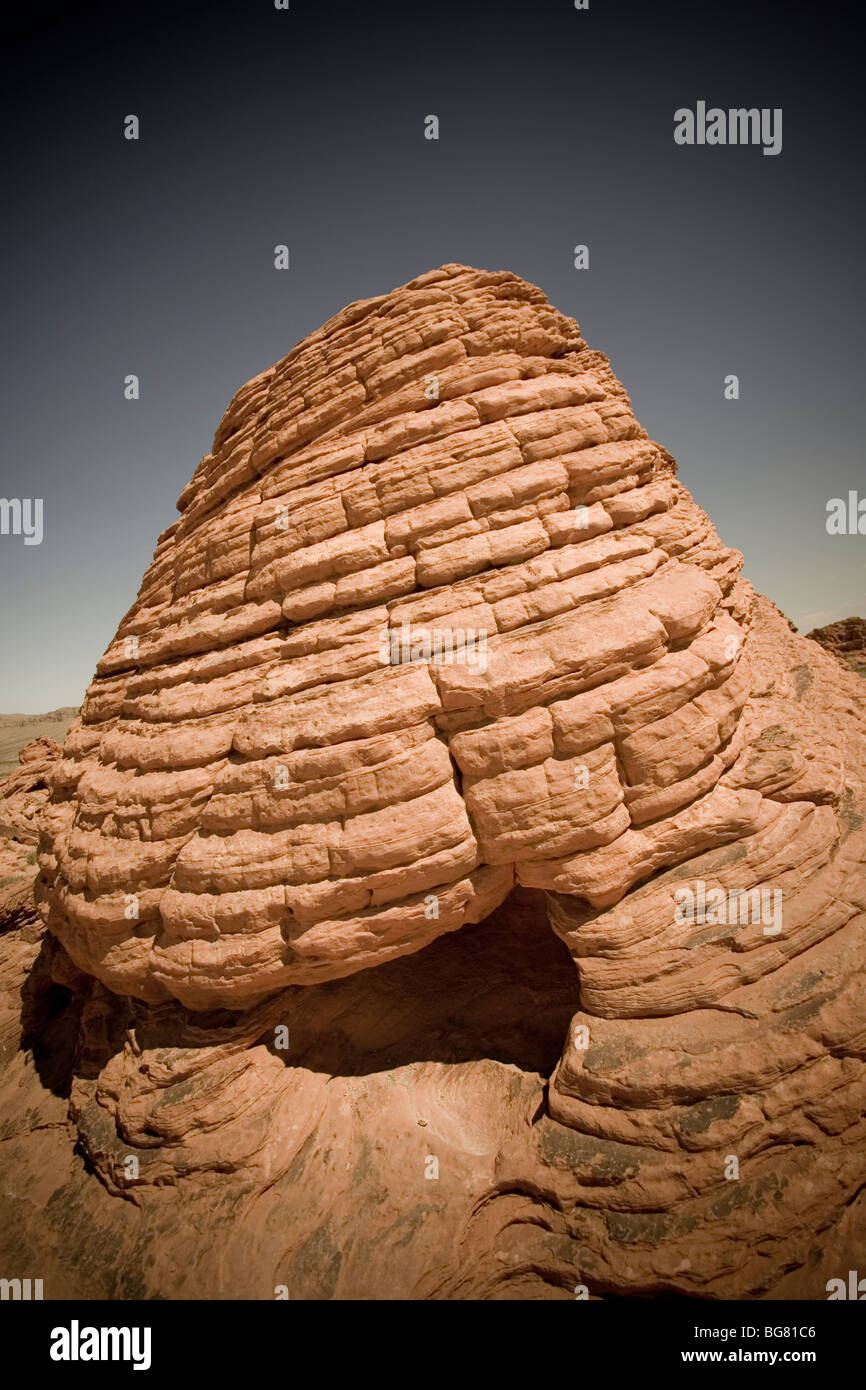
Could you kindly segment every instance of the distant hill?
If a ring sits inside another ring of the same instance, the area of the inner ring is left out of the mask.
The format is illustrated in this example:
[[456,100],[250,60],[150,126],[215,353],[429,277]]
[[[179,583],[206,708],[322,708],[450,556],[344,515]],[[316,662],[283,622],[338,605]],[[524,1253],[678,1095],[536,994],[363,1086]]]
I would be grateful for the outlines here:
[[807,634],[809,638],[818,642],[861,675],[866,676],[866,618],[853,616],[813,630]]
[[44,714],[10,714],[0,715],[0,779],[7,777],[16,766],[20,749],[36,738],[46,736],[62,742],[77,712],[77,707],[63,707]]

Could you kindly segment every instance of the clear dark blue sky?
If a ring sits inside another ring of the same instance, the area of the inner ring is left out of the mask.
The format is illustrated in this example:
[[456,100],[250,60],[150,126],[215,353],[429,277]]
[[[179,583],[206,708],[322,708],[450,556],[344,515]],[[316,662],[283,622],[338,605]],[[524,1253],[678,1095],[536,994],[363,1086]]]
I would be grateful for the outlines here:
[[[0,535],[0,711],[36,711],[79,702],[96,662],[134,597],[155,543],[234,390],[348,302],[386,290],[445,260],[512,270],[538,284],[612,360],[642,424],[677,457],[681,476],[729,542],[745,552],[747,575],[804,628],[866,609],[866,537],[826,535],[826,499],[866,485],[863,457],[863,182],[859,167],[863,122],[855,7],[703,0],[595,0],[581,13],[570,0],[440,0],[425,4],[294,0],[286,13],[267,0],[154,4],[20,7],[21,37],[5,47],[2,135],[7,204],[3,221],[2,496],[44,498],[43,545]],[[757,148],[682,148],[673,143],[674,110],[696,104],[784,108],[782,154],[765,158]],[[293,269],[273,270],[273,245],[289,243]],[[124,115],[141,117],[141,141],[123,140]],[[139,374],[142,399],[125,402],[122,379]],[[573,245],[590,245],[590,270],[573,269]],[[440,116],[441,140],[424,140],[424,115]],[[723,399],[726,374],[740,376],[741,400]]]

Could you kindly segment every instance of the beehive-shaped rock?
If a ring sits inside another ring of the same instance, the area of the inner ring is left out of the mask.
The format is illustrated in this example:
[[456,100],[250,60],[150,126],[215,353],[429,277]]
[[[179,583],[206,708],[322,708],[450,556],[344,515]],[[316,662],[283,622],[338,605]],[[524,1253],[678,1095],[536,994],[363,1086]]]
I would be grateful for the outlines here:
[[[39,901],[51,932],[50,978],[82,994],[71,1105],[81,1150],[111,1191],[209,1190],[213,1176],[239,1172],[283,1205],[270,1226],[228,1222],[235,1245],[211,1270],[215,1295],[246,1258],[248,1289],[282,1280],[286,1228],[296,1231],[296,1286],[316,1296],[476,1297],[569,1295],[577,1278],[595,1291],[742,1297],[777,1289],[795,1269],[808,1297],[821,1296],[866,1172],[866,716],[860,679],[804,638],[739,576],[740,562],[677,480],[671,458],[641,430],[605,357],[522,279],[449,265],[343,312],[237,394],[189,486],[67,739],[41,823]],[[480,1000],[479,1049],[465,1041],[485,986],[520,1039],[524,1009],[559,1018],[579,1003],[551,1081],[498,1063],[497,1007]],[[439,1226],[407,1235],[406,1212],[418,1198],[406,1156],[443,1151]],[[534,946],[543,903],[577,967],[579,994],[545,989],[556,960]],[[326,983],[410,953],[491,913],[517,883],[522,890],[480,929],[355,981]],[[306,1248],[332,1253],[325,1282]],[[291,1053],[278,1051],[274,1030],[292,1025]],[[140,1175],[126,1177],[130,1151],[141,1157]]]
[[[657,870],[773,824],[794,855],[814,850],[814,802],[797,800],[791,785],[809,790],[811,763],[775,772],[771,805],[745,774],[724,778],[743,750],[751,678],[742,654],[748,594],[738,579],[740,562],[677,480],[671,457],[641,429],[605,356],[585,345],[577,325],[517,276],[447,265],[379,298],[353,304],[238,392],[179,502],[180,519],[163,533],[137,599],[101,661],[57,772],[43,837],[41,898],[48,923],[76,964],[115,991],[154,1000],[172,995],[191,1008],[245,1007],[282,987],[333,979],[412,951],[490,912],[517,882],[567,895],[553,922],[566,937],[583,913],[612,905]],[[588,973],[587,992],[600,1008],[660,1009],[667,985]]]

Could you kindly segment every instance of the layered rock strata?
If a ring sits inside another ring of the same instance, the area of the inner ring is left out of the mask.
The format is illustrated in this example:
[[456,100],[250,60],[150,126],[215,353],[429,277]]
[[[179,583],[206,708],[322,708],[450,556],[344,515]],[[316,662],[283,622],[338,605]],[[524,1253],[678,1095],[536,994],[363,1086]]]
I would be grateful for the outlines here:
[[[526,1288],[530,1268],[548,1287],[742,1296],[766,1291],[810,1257],[810,1240],[840,1222],[863,1182],[866,1019],[862,982],[866,914],[864,708],[856,680],[837,671],[740,578],[740,562],[678,480],[670,456],[641,429],[609,364],[536,289],[512,275],[444,266],[387,295],[351,306],[237,393],[191,481],[66,741],[43,818],[38,896],[46,925],[63,948],[51,969],[73,989],[94,978],[82,1016],[85,1057],[71,1099],[85,1153],[112,1191],[187,1184],[241,1169],[269,1189],[286,1178],[321,1114],[314,1072],[280,1058],[272,1039],[297,1014],[315,1029],[316,1003],[360,971],[374,994],[379,969],[490,916],[514,889],[545,894],[550,924],[574,959],[581,996],[546,1098],[532,1086],[505,1099],[477,1186],[460,1178],[442,1231],[411,1278],[413,1296],[495,1297]],[[130,1149],[153,1156],[131,1185],[122,1178]]]
[[18,753],[19,762],[0,787],[0,836],[34,845],[38,842],[40,818],[48,797],[49,778],[61,752],[61,745],[54,740],[43,736],[28,743]]
[[51,773],[60,755],[60,745],[53,739],[41,736],[27,743],[18,753],[18,763],[0,785],[0,931],[35,927],[37,917],[34,901],[33,886],[40,817],[48,798],[48,786]]

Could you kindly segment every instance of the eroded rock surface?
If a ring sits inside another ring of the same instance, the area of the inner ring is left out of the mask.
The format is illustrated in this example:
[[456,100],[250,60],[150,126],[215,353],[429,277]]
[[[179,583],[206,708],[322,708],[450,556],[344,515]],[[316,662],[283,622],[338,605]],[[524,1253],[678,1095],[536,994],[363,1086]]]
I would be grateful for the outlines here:
[[[351,306],[237,394],[180,502],[181,518],[163,534],[136,601],[111,644],[66,743],[45,825],[41,864],[46,919],[77,965],[114,990],[154,1001],[173,996],[190,1008],[245,1007],[283,987],[339,977],[406,953],[491,912],[517,882],[615,902],[655,864],[734,837],[754,818],[760,795],[718,783],[740,752],[749,675],[741,658],[749,596],[738,580],[740,556],[726,548],[675,477],[670,458],[639,426],[605,356],[586,347],[576,323],[549,307],[542,293],[513,276],[446,266],[389,295]],[[471,632],[484,659],[424,660],[425,645]],[[697,802],[701,826],[678,827]],[[661,834],[679,848],[652,849]]]
[[[608,363],[536,289],[513,276],[447,265],[384,297],[351,306],[237,394],[193,477],[67,738],[42,820],[38,898],[51,936],[34,945],[31,1015],[67,1037],[68,1071],[52,1092],[99,1188],[109,1247],[122,1236],[115,1207],[138,1206],[148,1235],[124,1236],[112,1269],[116,1288],[266,1297],[284,1281],[296,1297],[569,1297],[581,1281],[593,1292],[825,1296],[821,1277],[858,1236],[865,1139],[866,762],[862,686],[755,594],[660,446],[647,439]],[[191,1270],[172,1231],[179,1200],[197,1232],[220,1233],[219,1257],[202,1234]],[[82,1171],[66,1178],[51,1198],[81,1219],[94,1194]],[[17,1097],[39,1114],[36,1047]],[[27,1145],[21,1115],[5,1146]],[[491,1032],[489,982],[502,1015]],[[550,1032],[566,1040],[555,1067]]]
[[18,763],[7,778],[0,783],[0,929],[37,923],[33,889],[40,816],[48,798],[48,787],[50,775],[62,751],[57,741],[47,737],[38,737],[19,750]]
[[40,817],[48,797],[49,777],[61,753],[61,745],[49,737],[39,737],[24,746],[19,753],[19,763],[0,787],[0,836],[34,845],[38,842]]
[[866,675],[866,619],[859,617],[850,617],[813,630],[806,636],[819,643],[861,675]]

